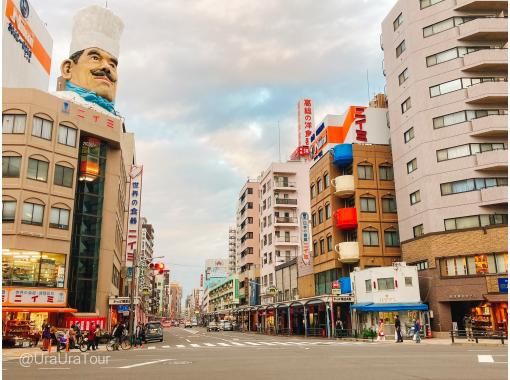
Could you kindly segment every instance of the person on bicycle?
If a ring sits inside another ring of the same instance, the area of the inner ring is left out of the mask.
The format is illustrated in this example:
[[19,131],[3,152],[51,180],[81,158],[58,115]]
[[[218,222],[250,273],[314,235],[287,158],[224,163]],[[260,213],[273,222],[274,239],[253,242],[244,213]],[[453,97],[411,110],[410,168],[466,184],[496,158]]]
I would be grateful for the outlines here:
[[75,326],[76,325],[72,324],[68,331],[69,339],[69,347],[70,349],[74,349],[77,343]]
[[115,325],[115,326],[112,332],[113,337],[114,337],[116,344],[115,350],[119,350],[119,346],[121,342],[124,332],[124,325],[119,322]]
[[78,322],[74,325],[73,329],[75,330],[76,334],[76,338],[77,342],[79,341],[82,336],[82,334],[80,328],[79,322]]

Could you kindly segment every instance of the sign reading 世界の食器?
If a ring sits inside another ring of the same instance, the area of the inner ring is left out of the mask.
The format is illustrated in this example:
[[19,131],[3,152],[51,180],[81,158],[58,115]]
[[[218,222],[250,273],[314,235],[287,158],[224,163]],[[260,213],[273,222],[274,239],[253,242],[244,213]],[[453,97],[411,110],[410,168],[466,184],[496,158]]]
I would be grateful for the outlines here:
[[132,165],[130,172],[130,186],[128,210],[128,220],[126,244],[126,267],[130,268],[133,267],[134,258],[138,243],[138,234],[140,214],[141,202],[142,180],[143,166]]

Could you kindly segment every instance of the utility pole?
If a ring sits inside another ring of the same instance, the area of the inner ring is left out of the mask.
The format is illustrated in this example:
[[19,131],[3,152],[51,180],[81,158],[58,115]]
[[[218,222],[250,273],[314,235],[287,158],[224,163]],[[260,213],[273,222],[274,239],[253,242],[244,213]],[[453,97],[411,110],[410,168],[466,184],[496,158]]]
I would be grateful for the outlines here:
[[131,280],[130,289],[131,287],[130,296],[129,319],[129,335],[132,336],[134,331],[135,304],[134,303],[135,281],[136,276],[137,260],[137,249],[133,249],[133,263],[131,275]]

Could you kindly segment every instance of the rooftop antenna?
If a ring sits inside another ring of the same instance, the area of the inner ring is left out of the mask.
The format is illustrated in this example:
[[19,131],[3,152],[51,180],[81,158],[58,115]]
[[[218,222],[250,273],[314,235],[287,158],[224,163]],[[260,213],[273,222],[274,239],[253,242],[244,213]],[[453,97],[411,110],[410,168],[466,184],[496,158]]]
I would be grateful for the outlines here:
[[279,162],[281,162],[281,152],[280,135],[280,128],[279,119],[278,122],[278,142],[279,158]]

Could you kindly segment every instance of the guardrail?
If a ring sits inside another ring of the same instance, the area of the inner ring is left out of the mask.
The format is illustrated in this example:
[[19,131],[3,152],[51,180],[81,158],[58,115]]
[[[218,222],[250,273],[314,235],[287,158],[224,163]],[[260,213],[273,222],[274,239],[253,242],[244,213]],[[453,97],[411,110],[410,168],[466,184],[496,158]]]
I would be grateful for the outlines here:
[[450,330],[450,336],[453,344],[455,343],[455,339],[460,340],[464,340],[473,341],[477,343],[482,339],[497,339],[501,340],[501,344],[505,345],[504,340],[509,338],[506,331],[492,331],[486,332],[488,331],[472,330]]

